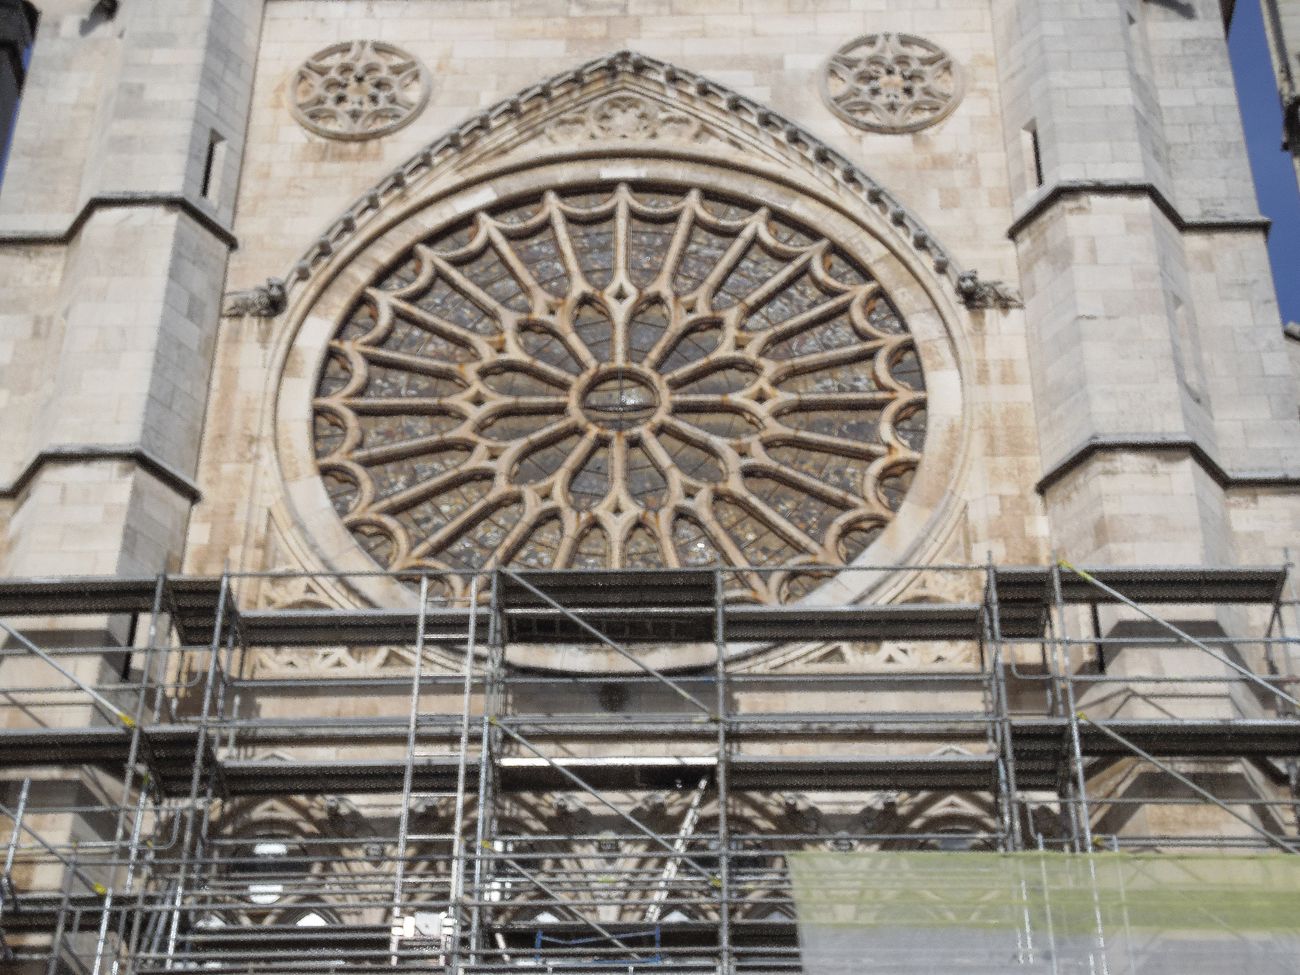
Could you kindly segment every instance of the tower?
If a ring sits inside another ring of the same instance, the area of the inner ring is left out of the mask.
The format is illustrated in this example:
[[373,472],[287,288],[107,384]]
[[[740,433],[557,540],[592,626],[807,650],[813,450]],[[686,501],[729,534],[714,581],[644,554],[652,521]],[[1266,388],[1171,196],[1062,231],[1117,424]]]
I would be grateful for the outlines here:
[[1271,0],[1263,5],[1264,22],[1277,79],[1281,109],[1284,146],[1297,156],[1297,145],[1300,141],[1300,102],[1297,98],[1297,66],[1300,62],[1296,38],[1300,30],[1297,26],[1300,16],[1294,5],[1283,0]]

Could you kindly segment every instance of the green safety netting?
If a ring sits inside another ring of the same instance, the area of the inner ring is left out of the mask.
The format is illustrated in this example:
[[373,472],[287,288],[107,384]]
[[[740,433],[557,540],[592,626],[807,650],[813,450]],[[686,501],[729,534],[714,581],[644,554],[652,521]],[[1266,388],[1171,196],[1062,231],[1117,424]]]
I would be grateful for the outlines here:
[[1300,975],[1300,857],[1284,855],[1237,856],[1218,855],[883,852],[879,853],[801,853],[789,857],[806,972],[848,972],[1085,972],[1112,975],[1220,975],[1245,965],[1245,971]]

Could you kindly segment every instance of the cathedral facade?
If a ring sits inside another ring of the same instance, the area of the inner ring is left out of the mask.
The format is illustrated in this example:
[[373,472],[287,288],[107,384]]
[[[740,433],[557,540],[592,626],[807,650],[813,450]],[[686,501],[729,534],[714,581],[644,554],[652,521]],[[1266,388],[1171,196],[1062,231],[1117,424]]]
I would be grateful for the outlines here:
[[[536,360],[527,336],[559,335],[573,345],[584,314],[622,332],[647,315],[681,329],[777,298],[842,313],[846,287],[864,287],[845,321],[888,315],[896,332],[859,325],[845,363],[877,361],[884,335],[912,335],[888,347],[872,406],[888,421],[829,450],[874,464],[871,503],[827,496],[832,520],[857,510],[864,535],[834,556],[817,530],[776,559],[857,557],[872,532],[877,561],[1042,561],[1052,550],[1106,564],[1276,561],[1293,538],[1298,439],[1296,387],[1275,308],[1217,6],[1142,4],[1070,15],[1044,4],[868,5],[604,5],[276,3],[106,6],[46,5],[0,205],[6,271],[4,572],[10,575],[345,568],[400,564],[429,526],[404,527],[377,505],[374,464],[357,463],[361,417],[327,401],[367,380],[345,343],[401,348],[340,319],[389,312],[357,300],[411,285],[379,267],[409,259],[411,273],[434,274],[411,250],[418,239],[453,256],[462,287],[441,319],[492,339],[438,354],[478,380],[398,373],[366,396],[477,400],[382,435],[393,441],[465,428],[485,453],[470,466],[487,480],[504,447],[563,430],[564,461],[593,485],[613,469],[598,421],[558,422],[567,387],[624,375],[642,397],[665,406],[686,379],[658,382],[669,347],[576,352],[575,372],[550,373],[554,402],[501,440],[481,435],[487,418],[526,388],[479,375],[501,355]],[[636,544],[669,566],[687,557],[663,511],[692,509],[724,563],[754,559],[731,545],[713,504],[674,484],[658,508],[627,500],[623,516],[550,498],[565,533],[599,522],[590,565],[621,565]],[[760,373],[769,389],[717,422],[760,431],[786,412],[779,396],[842,386],[801,366],[781,374],[775,344],[727,344],[741,371],[704,385],[719,396]],[[506,561],[536,522],[546,485],[526,490],[528,515],[497,517],[504,548],[465,557]],[[617,460],[663,474],[676,454],[719,434],[699,430]],[[783,212],[797,245],[770,237],[767,267],[728,249]],[[825,279],[799,300],[798,266],[831,254],[852,280]],[[731,491],[752,499],[739,472],[752,458],[704,445]],[[587,233],[555,240],[536,207]],[[476,489],[438,503],[456,516],[473,508]],[[566,260],[603,265],[580,288]],[[489,508],[520,488],[507,473],[490,495]],[[758,465],[790,472],[791,462],[768,455]],[[804,457],[803,472],[821,480],[821,460]],[[464,237],[479,216],[496,228]],[[910,379],[892,373],[904,348]],[[671,176],[667,198],[644,196]],[[704,284],[709,303],[681,299]],[[389,475],[428,482],[412,468]]]
[[[1217,0],[43,0],[0,201],[0,577],[12,582],[3,672],[22,690],[0,723],[19,736],[107,724],[133,744],[111,775],[100,752],[31,779],[33,737],[7,751],[4,810],[41,809],[48,837],[11,889],[64,889],[64,908],[8,937],[14,957],[128,967],[298,970],[304,929],[330,929],[330,964],[429,966],[431,952],[478,972],[525,964],[792,970],[817,941],[789,894],[791,851],[1074,850],[1178,847],[1175,836],[1296,851],[1290,659],[1289,553],[1300,543],[1300,349],[1281,327]],[[140,907],[86,907],[76,935],[65,934],[70,850],[98,844],[86,903],[124,889]],[[1251,757],[1187,743],[1188,726],[1243,719],[1278,725]],[[279,931],[266,956],[227,928]],[[163,759],[195,727],[179,773]]]

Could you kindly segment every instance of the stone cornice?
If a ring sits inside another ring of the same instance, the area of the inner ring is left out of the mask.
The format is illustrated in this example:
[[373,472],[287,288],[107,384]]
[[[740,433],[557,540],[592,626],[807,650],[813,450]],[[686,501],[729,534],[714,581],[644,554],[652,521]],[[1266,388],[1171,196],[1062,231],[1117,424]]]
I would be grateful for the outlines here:
[[77,236],[85,224],[96,211],[109,209],[158,207],[178,210],[195,221],[231,250],[238,248],[237,239],[230,230],[184,195],[161,193],[119,193],[97,195],[88,199],[66,229],[59,231],[18,231],[0,230],[0,246],[41,245],[69,244]]
[[1077,196],[1146,196],[1180,232],[1249,231],[1268,232],[1272,222],[1263,216],[1243,217],[1222,217],[1190,219],[1183,216],[1174,205],[1154,184],[1142,181],[1108,180],[1068,180],[1055,183],[1038,197],[1016,218],[1008,229],[1007,236],[1013,240],[1060,201]]
[[1071,472],[1099,454],[1112,453],[1177,453],[1189,455],[1222,489],[1256,487],[1300,487],[1300,471],[1266,470],[1233,472],[1226,469],[1199,444],[1190,438],[1155,434],[1135,434],[1121,436],[1093,437],[1066,454],[1064,458],[1049,468],[1035,486],[1037,493],[1044,495]]
[[176,493],[196,504],[202,497],[200,489],[190,478],[158,458],[139,444],[65,444],[44,449],[31,459],[10,485],[0,485],[0,498],[15,498],[25,489],[45,465],[105,461],[132,463],[155,478]]

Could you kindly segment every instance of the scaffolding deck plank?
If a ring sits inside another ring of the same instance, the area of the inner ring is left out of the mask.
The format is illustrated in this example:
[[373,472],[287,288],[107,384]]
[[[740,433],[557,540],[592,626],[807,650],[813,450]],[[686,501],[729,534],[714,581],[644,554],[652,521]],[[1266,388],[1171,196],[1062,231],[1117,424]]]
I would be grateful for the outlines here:
[[711,606],[660,606],[647,600],[638,604],[615,606],[566,604],[563,610],[544,605],[520,607],[506,607],[503,611],[508,639],[513,642],[529,644],[592,642],[596,639],[586,627],[590,627],[607,639],[622,643],[686,643],[709,642],[715,638],[715,612]]
[[[1300,721],[1279,719],[1211,719],[1201,720],[1109,718],[1099,724],[1157,757],[1300,757]],[[1012,723],[1013,745],[1018,758],[1029,760],[1059,749],[1069,733],[1069,722],[1064,718],[1021,718]],[[1089,721],[1082,721],[1079,726],[1081,745],[1086,754],[1097,757],[1122,756],[1131,753],[1126,747]]]
[[[569,791],[579,787],[570,774],[596,789],[672,789],[688,779],[697,779],[701,773],[712,775],[713,759],[669,758],[583,759],[565,758],[552,761],[517,757],[498,760],[496,767],[497,786],[504,792]],[[312,794],[338,792],[361,793],[401,792],[407,763],[397,758],[301,762],[227,761],[222,764],[223,780],[230,795]],[[420,757],[412,764],[414,792],[455,792],[460,761],[453,755],[436,757]],[[467,781],[475,786],[479,777],[476,763],[467,764]]]
[[[291,646],[412,644],[416,641],[419,613],[412,609],[312,609],[308,610],[260,610],[241,613],[241,634],[247,646]],[[472,616],[467,608],[436,607],[425,612],[425,639],[432,642],[449,641],[464,642]],[[481,633],[486,631],[490,614],[485,608],[476,612]]]
[[[714,639],[715,574],[712,570],[575,570],[502,574],[499,596],[513,639],[535,642],[571,641],[591,635],[525,586],[522,579],[614,640],[684,642]],[[981,628],[981,606],[961,604],[863,605],[840,607],[730,605],[725,612],[728,639],[739,641],[794,639],[978,639]],[[1089,567],[1089,573],[1139,603],[1271,603],[1278,598],[1285,580],[1285,567]],[[413,608],[380,609],[263,610],[240,613],[243,637],[251,645],[279,645],[408,643],[413,640],[418,616]],[[149,612],[159,580],[154,577],[69,577],[0,580],[0,617]],[[1042,634],[1053,597],[1051,568],[1042,566],[994,568],[1002,636],[1033,639]],[[184,643],[209,643],[221,589],[219,578],[167,576],[165,608],[173,612]],[[437,607],[425,615],[431,641],[462,639],[469,623],[469,608]],[[1112,598],[1070,571],[1061,571],[1062,598],[1069,603],[1112,603]],[[478,610],[480,625],[487,625],[487,608]]]
[[[730,761],[736,787],[773,788],[985,787],[993,758],[989,755],[778,756],[739,754]],[[1158,758],[1300,758],[1300,721],[1273,719],[1172,720],[1112,719],[1105,726]],[[496,764],[502,788],[515,792],[573,787],[561,767],[598,788],[670,788],[715,767],[712,757],[662,755],[645,757],[565,758],[552,763],[538,757],[505,757]],[[402,758],[325,761],[214,760],[209,753],[204,761],[214,765],[229,792],[236,795],[345,791],[374,792],[400,791],[405,767]],[[0,768],[94,765],[111,768],[125,762],[132,737],[124,730],[107,727],[81,728],[7,729],[0,732]],[[1026,788],[1050,786],[1068,752],[1069,724],[1064,718],[1016,718],[1010,724],[1019,777]],[[181,794],[188,789],[198,737],[195,727],[160,724],[144,730],[144,756],[167,794]],[[454,789],[459,762],[450,755],[416,760],[416,791]],[[1084,755],[1099,758],[1129,755],[1126,747],[1086,721],[1079,726]],[[892,728],[885,727],[874,732],[859,729],[863,742],[884,743],[899,738]],[[742,745],[746,734],[737,730],[731,738]]]
[[[725,607],[722,621],[728,643],[810,639],[878,640],[887,639],[910,639],[919,641],[977,640],[981,630],[981,606],[970,604],[863,605],[843,607],[730,605]],[[572,619],[574,615],[612,639],[633,642],[711,641],[716,638],[716,615],[713,608],[677,609],[646,604],[619,608],[575,607],[562,611],[547,607],[507,610],[511,638],[526,642],[572,641],[591,636]]]
[[[841,607],[783,607],[727,606],[723,615],[728,642],[798,639],[847,639],[978,640],[981,632],[981,607],[973,604],[912,604]],[[648,604],[620,607],[578,606],[558,610],[544,605],[504,610],[511,641],[527,643],[571,642],[595,639],[574,617],[608,638],[619,642],[707,642],[715,639],[716,614],[713,608],[674,608]],[[254,611],[241,614],[241,633],[248,646],[370,645],[414,642],[419,616],[414,610],[322,610]],[[425,614],[426,639],[432,641],[464,641],[470,622],[469,609],[439,607]],[[487,609],[478,610],[479,632],[486,632],[489,616]]]
[[988,789],[994,784],[995,760],[992,755],[948,755],[797,756],[763,756],[741,755],[730,759],[729,780],[733,788],[878,789]]
[[866,605],[839,607],[765,607],[742,605],[728,607],[725,616],[726,634],[729,640],[742,641],[773,639],[828,639],[873,640],[908,639],[921,641],[976,640],[981,636],[982,607],[972,604],[936,604]]
[[[1203,603],[1272,604],[1278,597],[1285,583],[1286,567],[1190,567],[1168,566],[1138,567],[1085,567],[1084,571],[1133,601],[1143,604],[1188,604]],[[993,570],[999,603],[1033,604],[1045,607],[1054,603],[1051,567],[1043,566],[998,567]],[[1117,601],[1071,571],[1062,569],[1060,575],[1062,598],[1067,603],[1111,603]]]
[[608,606],[621,607],[642,604],[675,609],[713,607],[716,588],[715,571],[706,569],[669,569],[657,570],[611,569],[607,570],[525,570],[504,572],[499,583],[499,601],[505,609],[547,606],[546,600],[530,590],[531,586],[563,606]]
[[[158,577],[80,577],[0,579],[0,617],[47,616],[148,613],[153,609],[158,585]],[[221,589],[220,579],[211,577],[177,577],[166,577],[162,610],[171,614],[185,644],[209,643]]]
[[[236,955],[244,959],[241,969],[250,962],[285,956],[300,959],[307,948],[313,955],[325,948],[386,953],[391,943],[392,926],[358,923],[337,923],[330,926],[305,928],[288,924],[204,928],[188,932],[189,953],[205,953],[211,961],[218,953],[228,960]],[[70,893],[65,899],[56,894],[40,892],[21,892],[7,906],[4,919],[6,934],[48,933],[66,908],[76,912],[93,927],[104,906],[103,898],[89,893]],[[534,949],[539,931],[554,939],[571,939],[577,944],[587,944],[593,929],[581,919],[565,917],[556,920],[496,919],[486,928],[498,934],[514,949],[524,951]],[[796,921],[788,917],[745,918],[733,927],[734,947],[797,947]],[[705,919],[679,917],[657,923],[661,947],[711,949],[717,944],[717,922]],[[613,935],[625,938],[646,936],[647,924],[642,921],[605,921],[601,926]],[[138,959],[133,971],[175,970],[175,959],[161,954]],[[323,966],[308,965],[300,971],[323,971]],[[572,967],[586,971],[592,967],[580,961]],[[158,912],[166,909],[154,906],[144,910]],[[551,967],[565,969],[562,962]]]
[[8,579],[0,580],[0,617],[19,616],[146,612],[152,608],[158,579],[151,577],[106,577],[75,577]]

